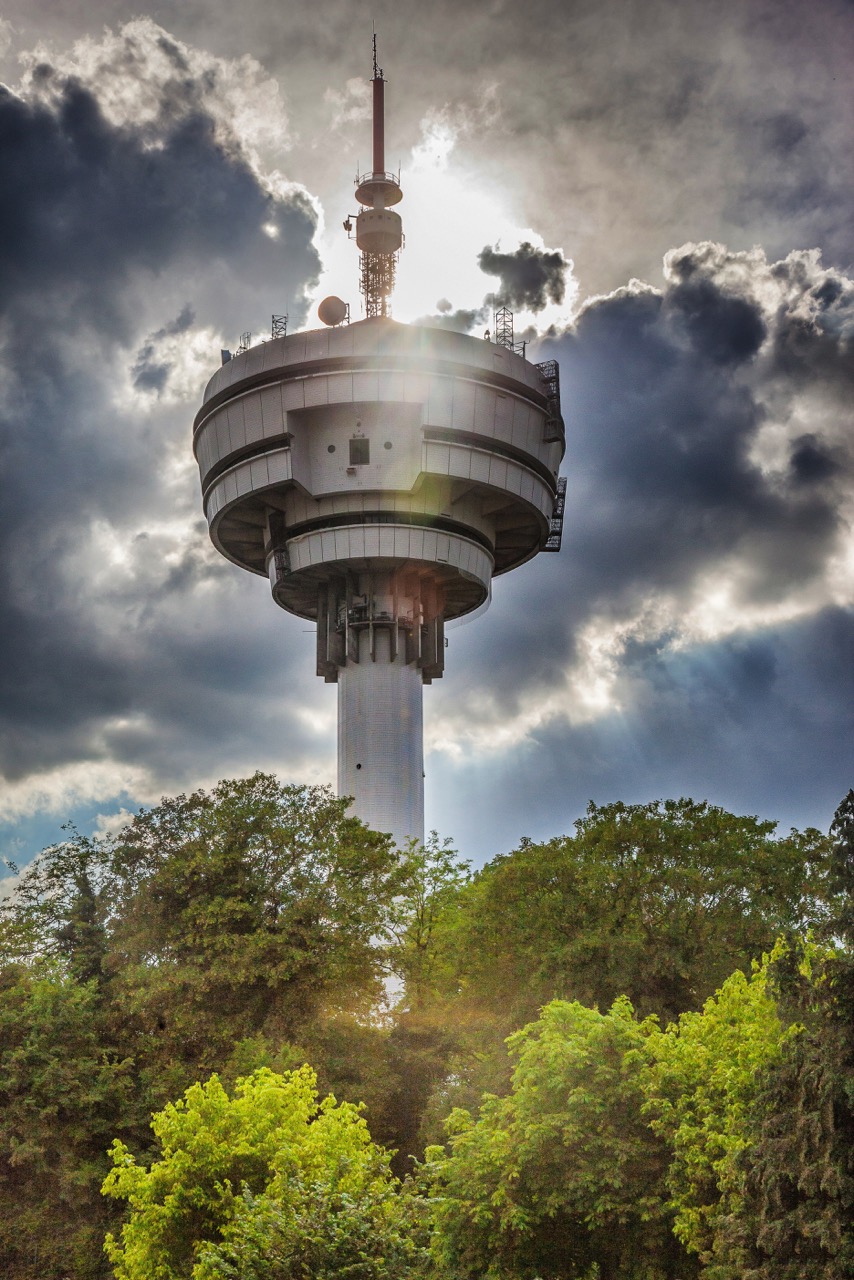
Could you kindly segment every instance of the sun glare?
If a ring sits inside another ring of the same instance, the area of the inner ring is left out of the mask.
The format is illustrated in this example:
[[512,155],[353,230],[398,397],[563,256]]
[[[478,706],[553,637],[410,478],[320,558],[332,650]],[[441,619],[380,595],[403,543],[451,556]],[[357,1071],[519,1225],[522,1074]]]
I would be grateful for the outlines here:
[[[493,295],[499,280],[482,272],[477,257],[487,244],[512,251],[524,240],[544,248],[541,236],[515,220],[506,191],[489,184],[458,146],[454,126],[433,115],[423,123],[421,139],[403,165],[401,175],[404,199],[400,206],[406,240],[399,264],[393,300],[393,318],[408,323],[438,312],[484,309],[484,319],[474,319],[471,332],[479,333],[492,324]],[[335,293],[350,303],[352,319],[362,318],[362,304],[358,292],[358,255],[354,239],[348,241],[339,222],[328,217],[319,234],[319,248],[325,265],[306,322],[312,328],[316,320],[316,301]],[[575,294],[569,281],[567,301],[558,307],[552,304],[535,318],[531,313],[516,311],[516,329],[520,332],[533,321],[540,332],[552,324],[568,324]]]

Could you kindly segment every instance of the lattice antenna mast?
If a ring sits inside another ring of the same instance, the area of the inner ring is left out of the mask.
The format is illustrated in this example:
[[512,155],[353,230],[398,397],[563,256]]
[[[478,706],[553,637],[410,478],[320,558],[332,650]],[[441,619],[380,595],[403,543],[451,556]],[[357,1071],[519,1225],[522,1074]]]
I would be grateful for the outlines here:
[[[372,171],[356,176],[356,197],[361,207],[356,219],[356,241],[360,254],[360,288],[365,300],[367,318],[389,317],[398,255],[403,243],[402,223],[399,215],[391,208],[403,198],[398,174],[385,172],[384,131],[384,93],[385,81],[377,60],[377,40],[373,34],[373,68],[372,91],[373,116],[372,139]],[[349,234],[352,229],[352,220],[348,218],[344,225]]]

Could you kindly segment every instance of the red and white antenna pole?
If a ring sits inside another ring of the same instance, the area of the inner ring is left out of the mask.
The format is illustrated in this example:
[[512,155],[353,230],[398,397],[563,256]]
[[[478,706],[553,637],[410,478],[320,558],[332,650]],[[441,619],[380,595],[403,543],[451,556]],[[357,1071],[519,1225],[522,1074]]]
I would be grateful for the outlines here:
[[378,67],[377,58],[377,40],[375,32],[373,38],[373,171],[375,175],[385,174],[384,147],[384,81],[382,69]]

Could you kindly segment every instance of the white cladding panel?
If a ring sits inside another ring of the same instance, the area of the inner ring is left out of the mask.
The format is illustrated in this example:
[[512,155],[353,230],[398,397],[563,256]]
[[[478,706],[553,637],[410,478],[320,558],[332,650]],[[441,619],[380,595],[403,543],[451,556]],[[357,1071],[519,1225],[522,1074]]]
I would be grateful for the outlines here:
[[[420,406],[400,402],[386,403],[349,402],[288,414],[288,425],[294,452],[294,478],[309,493],[317,497],[339,491],[408,492],[415,486],[421,467]],[[354,463],[351,454],[351,440],[364,440],[368,460]]]
[[237,450],[245,446],[246,441],[245,432],[245,423],[243,405],[243,398],[228,402],[227,412],[230,446],[232,451]]
[[282,388],[280,384],[261,389],[259,395],[263,426],[263,433],[265,437],[276,435],[283,430],[284,418],[284,412],[282,404]]
[[363,630],[359,636],[359,663],[348,661],[338,678],[338,795],[354,797],[353,813],[374,829],[390,832],[399,846],[411,838],[424,842],[423,775],[422,681],[420,670],[413,664],[406,665],[402,651],[391,661],[391,632],[378,629],[375,636],[375,657],[371,660],[369,631]]
[[263,424],[261,395],[257,392],[244,398],[244,412],[246,439],[246,444],[252,444],[262,439],[264,433]]
[[259,458],[248,459],[221,475],[208,491],[205,497],[205,511],[209,524],[231,502],[239,496],[285,482],[291,478],[291,460],[290,449],[273,450]]
[[[295,572],[330,562],[352,560],[361,561],[380,558],[447,565],[478,581],[488,592],[494,566],[491,555],[479,544],[457,535],[415,526],[385,525],[354,525],[332,530],[319,530],[297,536],[287,542],[291,568]],[[275,580],[275,566],[271,560],[270,568],[271,582]]]

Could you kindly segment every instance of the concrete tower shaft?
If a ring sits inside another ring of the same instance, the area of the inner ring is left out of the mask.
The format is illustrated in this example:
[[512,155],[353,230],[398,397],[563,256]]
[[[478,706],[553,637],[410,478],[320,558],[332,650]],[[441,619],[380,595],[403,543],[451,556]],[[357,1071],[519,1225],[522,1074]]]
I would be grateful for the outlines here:
[[210,380],[193,430],[205,511],[214,545],[237,565],[268,576],[276,603],[318,625],[317,673],[339,685],[339,790],[356,797],[355,813],[399,839],[423,837],[421,685],[443,675],[445,621],[471,612],[489,599],[491,577],[520,565],[547,545],[564,443],[553,386],[538,368],[508,348],[456,333],[406,326],[380,318],[268,341],[230,359]]

